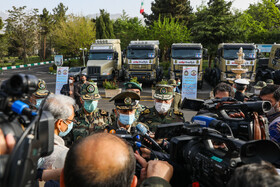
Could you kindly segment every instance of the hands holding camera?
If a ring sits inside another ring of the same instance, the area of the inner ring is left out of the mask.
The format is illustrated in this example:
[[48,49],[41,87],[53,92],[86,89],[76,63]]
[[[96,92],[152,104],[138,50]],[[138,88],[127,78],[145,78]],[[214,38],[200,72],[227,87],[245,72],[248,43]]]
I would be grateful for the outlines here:
[[9,154],[11,153],[16,143],[16,142],[12,134],[8,133],[5,137],[3,132],[1,128],[0,130],[0,155]]

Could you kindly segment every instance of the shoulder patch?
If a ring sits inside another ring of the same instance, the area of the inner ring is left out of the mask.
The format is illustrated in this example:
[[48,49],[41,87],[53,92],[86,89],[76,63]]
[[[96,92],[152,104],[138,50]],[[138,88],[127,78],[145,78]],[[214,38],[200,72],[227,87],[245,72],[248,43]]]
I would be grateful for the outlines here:
[[146,109],[142,112],[141,113],[145,114],[149,114],[151,112],[150,109]]

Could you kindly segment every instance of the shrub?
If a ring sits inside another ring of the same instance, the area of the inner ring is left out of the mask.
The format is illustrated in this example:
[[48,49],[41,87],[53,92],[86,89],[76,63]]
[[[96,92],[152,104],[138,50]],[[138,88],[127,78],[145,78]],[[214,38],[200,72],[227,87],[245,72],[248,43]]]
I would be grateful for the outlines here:
[[130,82],[134,82],[138,84],[141,84],[137,81],[137,77],[134,77],[130,79]]
[[103,83],[103,87],[106,89],[118,89],[119,87],[118,88],[118,83],[115,81],[109,81],[105,80]]

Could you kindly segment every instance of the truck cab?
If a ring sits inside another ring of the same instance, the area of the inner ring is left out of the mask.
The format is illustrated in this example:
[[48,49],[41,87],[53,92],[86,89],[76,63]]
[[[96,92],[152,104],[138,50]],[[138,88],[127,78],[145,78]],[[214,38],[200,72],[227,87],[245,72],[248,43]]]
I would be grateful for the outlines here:
[[207,50],[202,48],[204,47],[199,43],[173,43],[171,47],[171,61],[169,71],[169,75],[171,79],[180,78],[181,80],[182,76],[182,72],[183,66],[197,66],[199,74],[198,75],[198,88],[200,89],[202,88],[203,80],[203,68],[202,70],[203,64],[203,56],[207,55]]
[[256,45],[252,43],[223,43],[218,45],[217,57],[215,58],[215,62],[214,67],[211,72],[210,82],[214,86],[220,82],[220,81],[224,82],[228,82],[227,78],[235,78],[236,75],[230,70],[236,68],[237,68],[237,65],[234,60],[238,58],[237,53],[242,46],[243,50],[245,63],[241,66],[244,68],[248,69],[248,73],[242,74],[242,78],[245,78],[250,80],[250,82],[255,82],[256,69],[257,51],[258,51]]
[[86,72],[89,80],[94,80],[92,81],[100,82],[106,80],[111,80],[115,78],[119,78],[121,77],[123,73],[122,68],[121,53],[120,40],[118,39],[99,39],[95,41],[95,43],[91,45],[89,52],[87,64],[87,72]]
[[144,82],[146,81],[150,82],[156,82],[162,79],[163,74],[163,70],[159,66],[159,56],[160,52],[159,45],[159,41],[157,40],[148,40],[146,41],[131,41],[128,47],[127,48],[125,62],[126,69],[125,72],[125,79],[128,80],[133,77],[137,77],[137,80]]

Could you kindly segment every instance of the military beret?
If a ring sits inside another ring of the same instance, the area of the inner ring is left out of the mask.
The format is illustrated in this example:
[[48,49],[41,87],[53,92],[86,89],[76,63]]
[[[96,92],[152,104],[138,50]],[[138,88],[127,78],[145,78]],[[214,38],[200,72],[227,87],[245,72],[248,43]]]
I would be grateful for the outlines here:
[[140,100],[140,96],[134,92],[129,91],[125,91],[125,92],[120,93],[109,100],[110,102],[113,101],[115,102],[115,105],[117,109],[134,109],[138,108],[138,104],[137,104],[136,100]]
[[101,99],[101,97],[98,91],[98,88],[96,83],[92,82],[88,82],[84,84],[83,83],[81,90],[81,96],[83,100],[97,100]]
[[140,85],[138,83],[134,82],[128,82],[124,83],[124,85],[126,90],[129,89],[140,89],[138,90],[142,91],[142,89]]
[[169,100],[173,98],[173,86],[164,84],[158,84],[157,86],[156,84],[155,91],[155,92],[153,96],[154,98],[162,100]]

